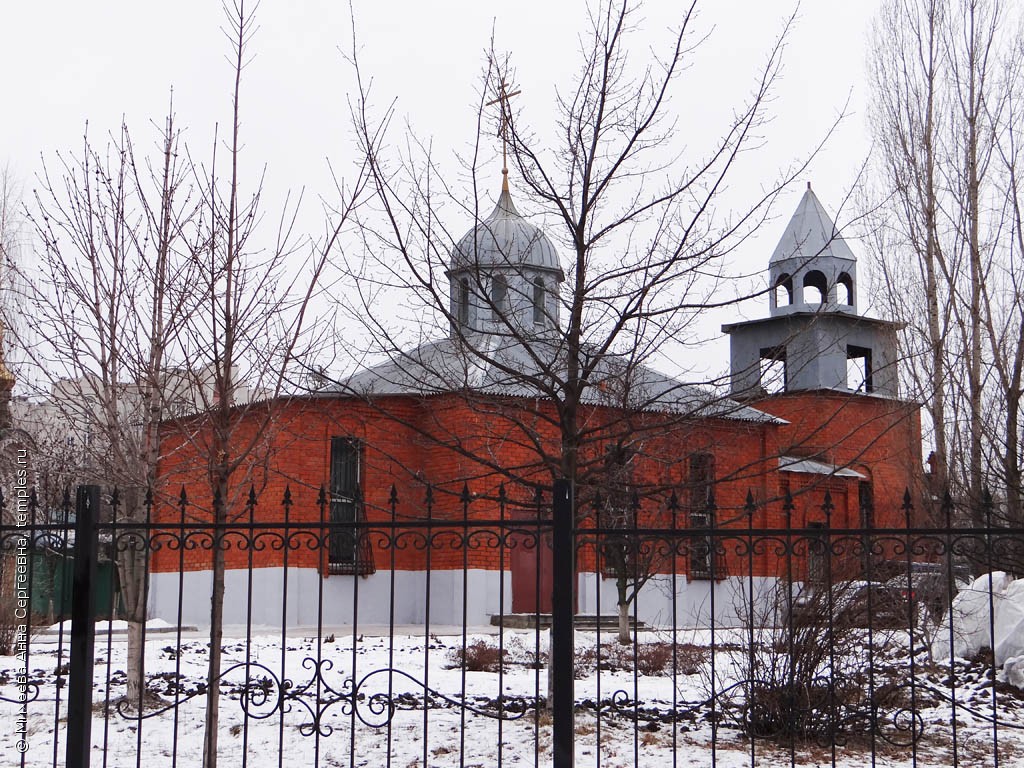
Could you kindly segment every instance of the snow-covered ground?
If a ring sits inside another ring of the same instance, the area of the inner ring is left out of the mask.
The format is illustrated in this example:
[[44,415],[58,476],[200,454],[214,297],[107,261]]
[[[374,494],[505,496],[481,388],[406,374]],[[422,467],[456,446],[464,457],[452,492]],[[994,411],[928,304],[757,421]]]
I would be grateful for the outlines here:
[[[248,641],[242,632],[225,640],[224,669],[235,668],[225,676],[220,711],[219,746],[223,766],[444,766],[551,765],[551,716],[533,705],[537,692],[546,690],[547,632],[417,634],[404,630],[396,636],[316,632],[263,630]],[[907,638],[894,633],[877,652],[878,678],[849,673],[848,682],[864,687],[916,681],[912,694],[900,694],[916,705],[922,731],[915,752],[851,727],[845,747],[761,739],[752,744],[737,725],[742,715],[742,687],[707,704],[712,689],[723,692],[741,678],[750,658],[749,634],[741,630],[718,630],[713,640],[707,631],[643,632],[636,647],[642,663],[633,665],[634,648],[618,649],[611,634],[602,634],[600,673],[594,632],[576,634],[576,766],[680,766],[869,765],[894,766],[947,766],[953,764],[953,714],[956,710],[956,748],[960,766],[991,765],[994,738],[999,743],[1000,765],[1024,765],[1024,701],[1019,690],[996,681],[998,725],[992,725],[992,674],[985,661],[929,664],[925,652],[916,656],[913,679],[906,654],[898,651]],[[190,766],[201,764],[208,648],[200,633],[150,635],[146,644],[146,674],[152,698],[142,721],[122,714],[113,703],[125,692],[125,636],[114,633],[97,637],[92,737],[94,766]],[[48,635],[33,640],[28,666],[30,679],[40,686],[38,699],[29,703],[27,766],[64,765],[66,690],[67,637]],[[0,765],[18,765],[15,719],[20,705],[0,700]],[[16,658],[0,656],[0,697],[16,699]],[[464,641],[471,666],[484,666],[504,655],[505,663],[491,671],[466,671],[460,660]],[[242,692],[247,667],[260,686],[251,690],[246,714]],[[863,659],[864,648],[841,648],[839,654]],[[280,680],[288,680],[286,707],[279,706]],[[385,699],[397,705],[393,712],[381,704]]]

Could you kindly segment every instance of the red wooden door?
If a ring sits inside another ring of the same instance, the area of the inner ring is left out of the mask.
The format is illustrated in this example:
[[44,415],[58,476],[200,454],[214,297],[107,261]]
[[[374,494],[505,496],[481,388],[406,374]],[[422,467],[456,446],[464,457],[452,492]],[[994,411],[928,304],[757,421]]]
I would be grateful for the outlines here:
[[[548,531],[537,534],[534,525],[524,525],[522,533],[516,533],[511,537],[510,560],[512,579],[512,613],[551,613],[551,602],[553,583],[553,575],[551,537]],[[526,513],[519,517],[528,518]]]

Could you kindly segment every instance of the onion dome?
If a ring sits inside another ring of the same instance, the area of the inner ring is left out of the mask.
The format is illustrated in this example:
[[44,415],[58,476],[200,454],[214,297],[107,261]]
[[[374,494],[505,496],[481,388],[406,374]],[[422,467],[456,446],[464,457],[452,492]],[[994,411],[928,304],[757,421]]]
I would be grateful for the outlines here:
[[558,281],[565,280],[556,248],[543,231],[523,218],[514,206],[509,191],[503,188],[494,210],[461,238],[453,249],[450,266],[451,272],[469,269],[480,271],[495,267],[530,268],[549,271],[558,275]]

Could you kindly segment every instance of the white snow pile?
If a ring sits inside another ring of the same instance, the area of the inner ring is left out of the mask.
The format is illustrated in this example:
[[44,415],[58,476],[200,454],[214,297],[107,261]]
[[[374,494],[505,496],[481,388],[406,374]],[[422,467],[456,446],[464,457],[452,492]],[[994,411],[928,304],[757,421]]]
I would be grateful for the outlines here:
[[[98,634],[113,632],[126,632],[128,628],[128,622],[123,620],[116,620],[112,621],[97,621],[95,625],[95,630]],[[55,623],[48,628],[49,632],[62,632],[70,634],[72,627],[72,621],[69,619],[62,622]],[[145,625],[147,629],[165,629],[174,626],[164,620],[159,618],[155,618],[147,621]]]
[[939,626],[931,646],[933,658],[953,657],[969,659],[976,656],[982,649],[993,649],[995,664],[1003,667],[1006,681],[1020,688],[1024,688],[1024,579],[1014,580],[1004,572],[998,571],[981,576],[957,594],[952,603],[952,609]]

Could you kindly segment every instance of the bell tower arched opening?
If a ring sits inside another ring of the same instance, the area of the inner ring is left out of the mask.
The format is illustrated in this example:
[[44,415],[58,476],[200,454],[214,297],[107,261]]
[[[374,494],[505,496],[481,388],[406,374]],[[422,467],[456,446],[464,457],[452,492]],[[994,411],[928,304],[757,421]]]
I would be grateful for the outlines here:
[[819,270],[811,270],[804,275],[803,282],[803,290],[802,303],[809,305],[822,305],[826,303],[828,294],[828,289],[827,280],[823,272]]
[[854,295],[854,286],[852,277],[847,272],[842,272],[838,277],[836,283],[836,290],[837,292],[836,301],[839,305],[851,307],[855,306]]
[[790,306],[794,303],[793,280],[791,275],[784,273],[778,277],[775,283],[772,299],[776,307],[781,307]]

